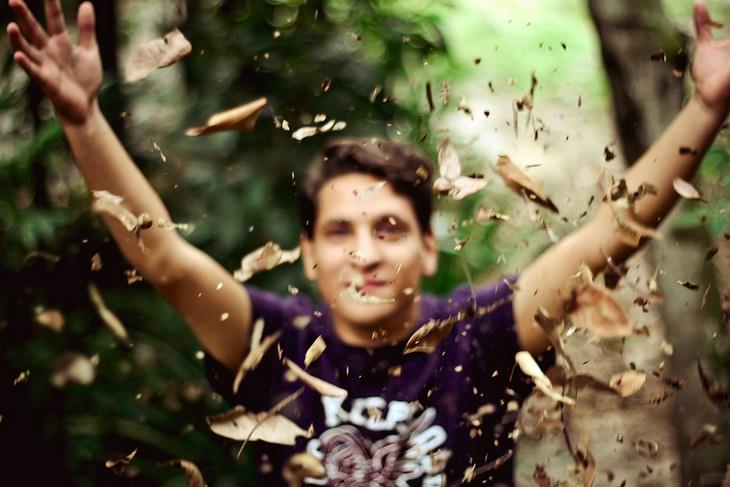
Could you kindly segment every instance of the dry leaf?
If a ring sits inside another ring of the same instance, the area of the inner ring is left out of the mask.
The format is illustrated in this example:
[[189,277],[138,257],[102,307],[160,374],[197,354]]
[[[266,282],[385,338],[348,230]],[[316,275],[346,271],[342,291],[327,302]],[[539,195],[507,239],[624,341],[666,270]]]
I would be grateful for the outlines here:
[[495,170],[500,176],[508,187],[520,195],[538,204],[547,208],[556,213],[560,213],[558,209],[537,183],[530,178],[523,170],[513,163],[509,157],[505,155],[499,155]]
[[650,238],[659,239],[660,236],[655,229],[646,226],[636,221],[631,205],[625,197],[620,202],[612,203],[611,206],[615,222],[618,228],[617,237],[624,243],[633,247],[638,247],[642,238]]
[[689,199],[704,200],[701,196],[699,192],[693,185],[679,177],[675,177],[673,180],[673,186],[676,192],[685,199]]
[[212,431],[220,436],[239,441],[255,441],[260,440],[265,442],[292,446],[296,444],[296,438],[300,436],[309,437],[309,433],[284,416],[277,414],[247,412],[241,406],[237,406],[234,410],[217,416],[206,418]]
[[431,319],[412,334],[405,347],[403,353],[405,354],[417,352],[431,353],[436,349],[442,340],[448,336],[457,320],[453,317],[445,320],[437,320]]
[[294,263],[300,256],[301,250],[299,246],[289,251],[282,251],[279,245],[270,241],[270,242],[248,254],[242,259],[240,269],[235,270],[233,277],[240,282],[244,282],[251,278],[255,273],[272,269],[275,267],[284,263]]
[[177,28],[168,33],[161,39],[157,39],[144,44],[137,48],[126,65],[124,81],[130,83],[143,79],[157,69],[166,67],[173,64],[191,52],[192,48],[190,43]]
[[46,327],[58,333],[62,331],[65,324],[65,320],[63,315],[59,309],[48,309],[36,313],[33,320],[38,324]]
[[100,254],[99,253],[95,253],[91,258],[91,270],[94,271],[98,271],[102,269],[103,265]]
[[287,483],[289,487],[301,487],[303,479],[307,477],[316,478],[326,478],[326,471],[321,461],[309,453],[301,452],[293,455],[287,461],[282,470],[282,476]]
[[500,214],[495,212],[490,208],[485,207],[484,205],[480,205],[477,210],[475,217],[475,221],[479,223],[483,223],[491,220],[494,221],[508,221],[511,217],[508,215]]
[[576,286],[573,290],[572,298],[568,304],[568,313],[575,327],[589,329],[595,339],[629,336],[632,332],[632,326],[627,313],[606,289],[594,284],[583,284]]
[[730,409],[730,391],[717,382],[713,377],[706,372],[703,368],[700,359],[697,360],[698,371],[702,385],[709,399],[719,407],[724,410]]
[[526,375],[530,376],[538,389],[546,395],[556,401],[562,402],[571,406],[575,406],[575,400],[569,397],[563,395],[553,389],[551,381],[542,371],[530,353],[525,351],[520,351],[515,356],[515,361]]
[[260,317],[254,324],[252,335],[251,344],[249,352],[240,365],[233,383],[233,394],[237,393],[241,382],[247,373],[255,368],[260,362],[265,354],[272,345],[277,342],[281,335],[281,330],[271,334],[262,341],[262,337],[264,325],[264,320]]
[[91,208],[98,213],[105,212],[116,218],[127,230],[131,232],[136,230],[138,225],[138,217],[122,205],[123,197],[111,193],[105,190],[96,190],[91,192],[95,198]]
[[345,293],[348,297],[354,301],[365,304],[389,304],[395,302],[395,298],[383,298],[360,291],[357,287],[361,284],[362,279],[353,278],[353,279],[349,286],[346,288]]
[[321,335],[317,337],[317,338],[308,349],[305,355],[305,368],[308,368],[311,363],[315,361],[322,353],[326,347],[326,343]]
[[267,98],[261,98],[256,100],[232,109],[217,113],[209,117],[205,125],[189,129],[185,132],[187,136],[197,136],[224,131],[234,131],[245,132],[253,129],[260,113],[267,104]]
[[610,387],[617,391],[622,397],[628,397],[639,391],[643,386],[646,380],[646,373],[634,370],[626,370],[626,371],[612,375],[609,380]]
[[284,357],[283,361],[284,365],[300,380],[309,387],[316,391],[323,396],[332,397],[347,397],[348,393],[346,390],[329,383],[308,373],[302,369],[294,362]]
[[382,181],[371,185],[365,188],[365,190],[360,193],[356,193],[356,198],[361,199],[366,199],[372,197],[384,187],[387,181]]
[[138,449],[134,449],[132,452],[125,457],[115,460],[107,460],[105,463],[106,468],[108,468],[116,475],[120,475],[125,474],[126,468],[130,461],[134,458],[138,451]]
[[458,154],[447,138],[438,145],[438,158],[439,172],[440,176],[452,181],[461,175],[461,165]]
[[451,181],[452,187],[447,194],[457,201],[482,190],[488,185],[488,180],[482,177],[474,177],[460,176]]
[[168,462],[170,466],[174,466],[182,468],[188,480],[188,487],[206,487],[206,484],[198,467],[193,463],[187,460],[180,459]]
[[127,332],[123,325],[113,312],[106,307],[101,295],[96,287],[93,283],[89,283],[88,290],[91,300],[105,325],[110,329],[115,336],[124,342],[129,343],[129,337]]
[[67,352],[58,359],[55,364],[55,370],[50,377],[51,383],[57,387],[62,387],[71,382],[83,385],[87,385],[93,382],[95,375],[95,366],[92,360],[81,354],[73,352]]

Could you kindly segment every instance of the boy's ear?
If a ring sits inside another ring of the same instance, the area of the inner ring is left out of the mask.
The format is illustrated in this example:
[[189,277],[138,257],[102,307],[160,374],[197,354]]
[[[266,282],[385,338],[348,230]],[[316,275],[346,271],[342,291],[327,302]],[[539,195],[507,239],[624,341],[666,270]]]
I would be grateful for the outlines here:
[[313,281],[317,279],[317,272],[316,263],[313,250],[313,243],[306,233],[307,232],[302,232],[300,237],[301,255],[305,275],[309,280]]
[[438,264],[438,252],[436,243],[436,239],[432,232],[428,231],[423,237],[423,275],[428,276],[433,276],[436,272]]

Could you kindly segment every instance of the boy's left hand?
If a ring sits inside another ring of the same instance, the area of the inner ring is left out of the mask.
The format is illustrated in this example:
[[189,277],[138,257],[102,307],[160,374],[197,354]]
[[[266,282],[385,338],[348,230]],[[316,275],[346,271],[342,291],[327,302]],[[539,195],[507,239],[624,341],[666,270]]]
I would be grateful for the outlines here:
[[712,24],[707,6],[698,0],[694,7],[694,19],[697,36],[695,51],[691,72],[695,87],[695,93],[707,108],[714,110],[722,110],[727,111],[730,106],[730,37],[718,40],[714,40],[711,32]]

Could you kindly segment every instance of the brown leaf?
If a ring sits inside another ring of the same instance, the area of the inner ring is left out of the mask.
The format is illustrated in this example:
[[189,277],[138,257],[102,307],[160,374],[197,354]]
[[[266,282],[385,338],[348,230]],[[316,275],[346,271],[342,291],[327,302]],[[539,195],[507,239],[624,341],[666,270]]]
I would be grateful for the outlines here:
[[624,204],[612,204],[611,207],[617,227],[617,237],[624,243],[633,247],[638,247],[642,238],[650,238],[659,239],[660,235],[653,228],[645,226],[637,221],[629,204],[625,202]]
[[55,370],[50,377],[51,383],[57,387],[63,387],[70,382],[85,385],[92,383],[95,377],[95,365],[92,360],[81,354],[73,352],[65,352],[55,363]]
[[275,267],[284,263],[291,263],[296,261],[300,256],[301,250],[299,246],[289,251],[283,251],[279,245],[270,241],[270,242],[248,254],[242,259],[240,269],[235,270],[233,277],[240,282],[244,282],[251,278],[255,273],[273,269]]
[[241,382],[247,373],[255,368],[260,362],[270,347],[277,342],[281,335],[281,330],[271,334],[261,341],[264,324],[264,320],[260,318],[254,324],[252,335],[251,346],[249,352],[240,365],[233,383],[233,394],[237,393]]
[[317,338],[308,349],[305,355],[305,367],[307,367],[319,357],[326,348],[326,343],[321,335],[317,337]]
[[490,208],[480,205],[477,210],[475,216],[475,221],[479,223],[483,223],[491,220],[494,221],[508,221],[511,217],[508,215],[500,214],[495,212]]
[[699,285],[691,281],[687,281],[677,280],[677,284],[678,284],[686,288],[695,291],[693,290],[697,290],[701,287]]
[[628,397],[632,395],[642,388],[646,379],[646,373],[634,370],[626,370],[626,371],[612,375],[609,381],[609,385],[623,397]]
[[703,388],[709,399],[719,407],[724,410],[730,409],[730,391],[725,387],[720,384],[710,375],[703,369],[700,359],[698,357],[697,364],[699,374]]
[[187,136],[197,136],[224,131],[236,131],[245,132],[253,129],[260,113],[267,104],[267,98],[261,98],[256,100],[232,109],[217,113],[208,118],[206,125],[189,129],[185,132]]
[[191,52],[192,48],[190,43],[178,29],[175,29],[168,33],[161,39],[157,39],[144,44],[137,48],[129,60],[125,68],[125,74],[124,81],[130,83],[143,79],[157,69],[166,67],[172,65]]
[[135,449],[125,457],[119,459],[113,460],[107,460],[105,463],[106,468],[108,468],[116,475],[122,475],[126,471],[126,467],[136,455],[139,449]]
[[332,397],[347,397],[348,393],[346,390],[327,382],[308,373],[302,369],[294,362],[284,357],[283,361],[284,365],[300,380],[309,387],[316,391],[323,396]]
[[439,172],[440,176],[449,180],[453,180],[460,176],[462,170],[460,160],[458,154],[448,138],[439,144],[438,149],[438,158]]
[[676,192],[681,196],[686,199],[695,200],[701,200],[706,201],[701,196],[699,192],[693,185],[679,177],[675,177],[673,180],[673,187]]
[[597,285],[582,283],[573,289],[572,299],[567,303],[569,315],[575,327],[589,329],[595,339],[628,336],[632,334],[632,324],[627,313],[622,307],[610,294],[607,290]]
[[515,356],[515,361],[519,366],[523,373],[531,377],[536,386],[542,393],[556,401],[562,402],[571,406],[575,406],[575,400],[569,397],[563,395],[554,389],[550,380],[542,371],[530,353],[525,351],[520,351]]
[[309,453],[303,452],[294,454],[290,457],[284,466],[282,472],[282,476],[287,483],[289,487],[300,487],[305,477],[320,478],[326,478],[326,471],[321,461]]
[[417,352],[431,353],[436,349],[442,340],[448,336],[457,320],[452,318],[438,321],[431,319],[412,334],[407,343],[403,352],[405,354]]
[[523,170],[513,163],[509,157],[505,155],[500,155],[497,160],[496,171],[500,176],[508,187],[518,194],[538,204],[547,208],[556,213],[560,213],[558,209],[538,184],[527,175]]
[[171,466],[176,466],[182,468],[188,480],[188,487],[205,487],[206,484],[198,467],[193,463],[187,460],[180,459],[178,460],[174,460],[168,463]]
[[300,436],[309,437],[309,433],[284,416],[265,412],[254,413],[245,411],[240,405],[231,411],[220,415],[207,418],[212,431],[217,434],[233,440],[244,441],[248,440],[253,441],[261,440],[265,442],[292,446],[296,444],[296,438]]
[[89,283],[88,290],[91,300],[105,325],[109,328],[114,335],[125,343],[129,343],[129,336],[124,326],[114,313],[110,310],[106,306],[99,291],[93,283]]
[[63,315],[59,309],[48,309],[46,310],[42,310],[35,314],[34,319],[36,323],[52,330],[58,334],[62,331],[65,324],[65,320]]

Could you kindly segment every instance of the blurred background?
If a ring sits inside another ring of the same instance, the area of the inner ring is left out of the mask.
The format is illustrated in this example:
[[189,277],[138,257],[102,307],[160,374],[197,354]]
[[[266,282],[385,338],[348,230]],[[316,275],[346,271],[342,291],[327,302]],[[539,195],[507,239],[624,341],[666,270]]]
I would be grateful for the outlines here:
[[[590,218],[602,196],[603,174],[620,175],[648,146],[692,92],[687,66],[692,48],[692,3],[687,0],[441,0],[238,0],[100,0],[95,3],[105,78],[100,97],[103,110],[130,153],[165,201],[174,220],[195,226],[183,235],[233,272],[245,254],[271,240],[288,249],[297,245],[299,230],[295,197],[308,163],[326,138],[340,135],[385,137],[410,142],[435,159],[437,145],[447,137],[459,152],[465,174],[480,173],[491,181],[486,190],[461,201],[439,198],[433,224],[439,240],[440,272],[426,283],[427,291],[443,294],[466,280],[475,284],[519,272],[547,247]],[[2,483],[30,485],[50,477],[56,485],[186,485],[184,471],[164,463],[181,457],[197,464],[209,486],[250,485],[257,465],[235,455],[240,445],[211,434],[204,418],[230,408],[210,390],[203,375],[200,347],[181,319],[145,283],[128,279],[130,269],[90,206],[90,199],[47,100],[14,63],[7,35],[0,38],[0,429]],[[598,376],[633,365],[647,371],[659,368],[682,383],[657,405],[652,399],[659,389],[647,390],[643,401],[617,402],[609,413],[589,394],[571,424],[590,445],[599,473],[595,485],[720,485],[730,456],[730,420],[703,393],[696,370],[697,357],[722,384],[730,382],[730,214],[730,131],[723,129],[693,182],[708,202],[681,202],[656,239],[631,260],[615,292],[645,335],[597,345],[568,340],[578,355],[610,357],[590,371]],[[575,482],[563,436],[555,432],[527,431],[520,442],[517,483],[532,486],[538,464],[557,482]],[[137,47],[168,32],[177,26],[194,46],[190,56],[135,83],[122,83],[124,66]],[[561,211],[559,215],[544,214],[508,190],[492,170],[498,154],[507,154],[543,186]],[[186,138],[185,129],[203,124],[209,115],[264,96],[270,100],[253,131]],[[252,283],[285,294],[291,285],[315,296],[297,263],[254,276]],[[50,378],[71,354],[91,357],[96,365],[91,383],[56,385]],[[121,343],[104,325],[86,290],[93,282],[130,334],[132,345]],[[347,123],[344,131],[295,140],[291,133],[321,115]],[[634,303],[631,282],[644,283],[654,275],[664,296],[644,306]],[[480,204],[511,217],[506,221],[473,222]],[[730,4],[709,0],[710,11],[719,22],[730,23]],[[117,475],[104,462],[125,456],[139,449],[125,470]],[[63,326],[52,329],[37,322],[52,311],[63,317]],[[639,440],[656,438],[659,450],[648,455],[636,446]],[[534,75],[533,107],[517,104],[531,88]],[[79,2],[63,1],[71,25]],[[1,3],[0,17],[5,25],[12,19],[7,3]],[[42,18],[42,1],[34,0],[30,7]],[[680,285],[676,281],[697,282],[697,291]]]

